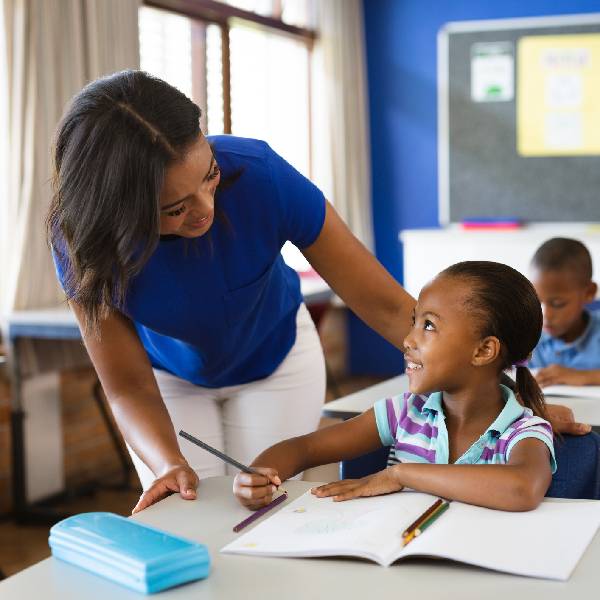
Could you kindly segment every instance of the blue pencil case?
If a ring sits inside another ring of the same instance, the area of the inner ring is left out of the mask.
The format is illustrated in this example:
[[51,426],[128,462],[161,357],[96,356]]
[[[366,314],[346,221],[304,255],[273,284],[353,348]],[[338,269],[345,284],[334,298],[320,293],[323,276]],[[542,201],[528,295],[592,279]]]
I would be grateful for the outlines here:
[[142,593],[154,593],[176,585],[207,577],[210,569],[210,557],[206,546],[112,513],[104,512],[93,512],[72,516],[54,525],[50,530],[49,541],[53,556]]

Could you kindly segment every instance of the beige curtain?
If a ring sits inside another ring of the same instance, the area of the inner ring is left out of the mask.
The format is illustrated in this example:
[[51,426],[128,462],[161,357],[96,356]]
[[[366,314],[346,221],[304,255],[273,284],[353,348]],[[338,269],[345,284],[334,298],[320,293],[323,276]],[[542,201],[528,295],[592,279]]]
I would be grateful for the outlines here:
[[65,298],[59,290],[45,239],[44,219],[51,194],[50,180],[51,174],[50,149],[55,128],[69,99],[88,82],[102,75],[127,68],[139,68],[138,14],[139,0],[0,0],[0,87],[0,123],[3,139],[0,144],[0,175],[0,312],[55,306]]
[[324,87],[328,105],[322,123],[327,131],[317,131],[313,138],[322,147],[328,148],[328,156],[324,157],[330,163],[331,174],[330,189],[331,198],[337,210],[353,232],[369,249],[374,250],[371,209],[370,159],[365,49],[362,4],[362,0],[319,0],[316,5],[316,13],[319,38],[315,51],[323,71],[314,75],[322,81],[313,87],[318,95]]

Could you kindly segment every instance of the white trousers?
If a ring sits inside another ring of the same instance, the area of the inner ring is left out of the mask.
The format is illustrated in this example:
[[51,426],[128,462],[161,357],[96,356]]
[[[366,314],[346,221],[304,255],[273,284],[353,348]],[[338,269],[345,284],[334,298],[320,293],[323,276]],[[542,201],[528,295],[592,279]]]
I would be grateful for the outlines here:
[[[326,377],[324,357],[318,334],[306,307],[302,303],[297,314],[297,337],[294,345],[284,360],[272,375],[264,379],[246,384],[215,389],[200,387],[161,370],[154,370],[158,385],[176,432],[182,429],[247,465],[261,452],[278,441],[314,431],[318,426],[326,388]],[[233,474],[238,471],[209,453],[178,436],[179,444],[183,455],[200,478],[218,475]],[[143,488],[147,489],[156,477],[151,470],[129,449]]]

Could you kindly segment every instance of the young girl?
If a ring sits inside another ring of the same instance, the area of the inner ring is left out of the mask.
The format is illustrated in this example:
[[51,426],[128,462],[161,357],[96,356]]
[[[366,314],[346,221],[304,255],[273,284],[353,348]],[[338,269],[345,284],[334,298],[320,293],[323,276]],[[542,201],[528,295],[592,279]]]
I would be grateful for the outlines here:
[[[475,261],[458,263],[446,269],[422,290],[415,308],[412,329],[403,343],[411,393],[378,401],[372,409],[348,421],[302,436],[280,442],[260,454],[253,463],[262,475],[241,473],[234,480],[234,493],[245,506],[255,510],[271,501],[273,492],[282,481],[310,467],[353,458],[374,450],[383,445],[393,447],[399,463],[371,476],[356,480],[344,480],[313,488],[312,493],[320,497],[332,496],[337,501],[401,491],[404,487],[459,501],[502,510],[521,511],[533,509],[540,503],[549,486],[555,467],[552,429],[547,421],[543,396],[534,378],[523,363],[536,345],[542,329],[542,314],[539,301],[530,282],[513,268],[494,262]],[[502,371],[516,365],[516,395],[500,382]]]

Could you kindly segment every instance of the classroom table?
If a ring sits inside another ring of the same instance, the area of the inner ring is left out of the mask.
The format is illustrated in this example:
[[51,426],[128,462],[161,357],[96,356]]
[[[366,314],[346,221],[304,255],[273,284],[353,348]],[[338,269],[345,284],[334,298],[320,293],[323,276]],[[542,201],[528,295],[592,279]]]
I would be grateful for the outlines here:
[[[351,418],[369,409],[379,399],[400,394],[408,391],[408,376],[403,374],[325,404],[322,413],[324,417],[343,419]],[[596,398],[552,395],[547,397],[546,401],[551,404],[559,404],[571,408],[577,421],[589,424],[595,427],[600,426],[600,398]]]
[[[348,600],[369,597],[390,597],[400,595],[407,598],[456,600],[504,600],[508,597],[542,600],[594,597],[599,584],[598,565],[600,561],[600,535],[596,535],[568,581],[561,582],[514,576],[442,560],[413,559],[402,561],[387,568],[367,561],[337,558],[271,558],[220,554],[220,549],[236,537],[231,527],[249,515],[248,511],[240,506],[231,494],[232,477],[214,477],[202,480],[196,501],[184,501],[176,494],[135,515],[133,519],[206,544],[212,559],[212,569],[208,578],[159,593],[160,600],[185,599],[246,600],[257,598],[264,600],[301,600],[339,597]],[[25,600],[36,599],[42,595],[45,600],[139,600],[142,595],[53,558],[48,558],[0,583],[0,598]],[[301,481],[285,482],[291,501],[315,484]]]
[[[59,307],[39,310],[30,310],[16,311],[6,316],[2,323],[8,351],[12,387],[11,400],[12,474],[13,516],[20,522],[53,521],[52,513],[48,514],[46,510],[31,506],[27,500],[25,455],[26,447],[23,422],[26,416],[23,406],[22,390],[23,372],[19,347],[24,339],[61,340],[71,340],[80,344],[81,335],[74,315],[66,304]],[[302,293],[306,305],[320,304],[331,299],[334,294],[327,283],[314,272],[299,273]],[[93,391],[94,397],[119,456],[125,486],[129,478],[129,460],[120,443],[120,437],[114,429],[102,398],[100,386],[98,382]]]

